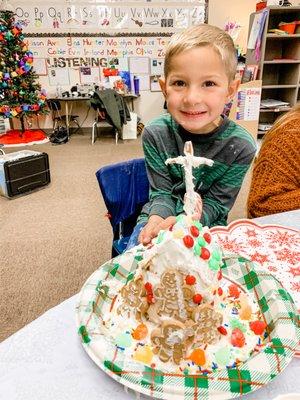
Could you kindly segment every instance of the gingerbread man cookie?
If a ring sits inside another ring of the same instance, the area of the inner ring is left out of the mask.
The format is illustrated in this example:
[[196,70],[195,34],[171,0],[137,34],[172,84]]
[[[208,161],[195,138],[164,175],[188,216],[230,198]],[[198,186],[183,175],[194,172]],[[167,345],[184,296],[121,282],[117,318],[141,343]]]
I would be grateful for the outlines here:
[[143,279],[139,277],[123,287],[120,293],[124,300],[123,304],[117,310],[118,314],[122,314],[124,312],[128,314],[128,319],[132,311],[135,315],[136,319],[139,321],[141,320],[141,316],[144,315],[148,308],[148,303],[146,297],[146,291],[144,286]]
[[153,347],[153,352],[158,355],[159,359],[163,362],[171,361],[178,365],[183,358],[185,357],[188,337],[186,328],[184,324],[178,321],[172,320],[167,321],[163,321],[160,326],[152,331],[151,336],[151,340]]
[[188,319],[191,312],[187,310],[187,304],[193,296],[193,290],[183,283],[183,276],[177,271],[170,269],[163,273],[159,284],[154,287],[153,291],[155,303],[149,307],[148,314],[150,320],[157,323],[161,320],[161,317],[167,317],[184,322]]
[[216,329],[222,324],[223,316],[218,312],[216,312],[212,306],[208,304],[204,304],[197,307],[193,312],[192,316],[194,323],[192,324],[195,334],[195,343],[200,345],[207,344],[215,343],[220,336],[220,332]]

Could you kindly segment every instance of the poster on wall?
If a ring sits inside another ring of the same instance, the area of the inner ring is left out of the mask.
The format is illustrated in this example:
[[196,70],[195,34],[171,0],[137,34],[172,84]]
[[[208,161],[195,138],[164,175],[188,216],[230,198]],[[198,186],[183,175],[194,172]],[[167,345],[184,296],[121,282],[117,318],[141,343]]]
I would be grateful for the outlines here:
[[70,83],[69,72],[68,68],[48,68],[49,85],[51,86],[55,86],[60,85],[60,86],[69,85]]
[[129,60],[129,69],[131,73],[136,74],[149,74],[149,58],[147,57],[130,57]]
[[33,68],[36,74],[42,76],[47,76],[48,73],[47,70],[46,60],[42,58],[34,58],[33,61]]
[[256,87],[250,88],[240,89],[237,94],[237,105],[236,118],[237,120],[254,121],[258,121],[260,110],[261,87]]
[[153,92],[160,92],[161,90],[159,82],[159,78],[161,78],[157,76],[154,76],[150,77],[150,91]]
[[207,4],[208,0],[180,1],[164,1],[164,4],[157,1],[149,1],[145,2],[141,1],[129,6],[126,1],[110,2],[99,4],[86,4],[63,2],[59,3],[55,2],[48,4],[20,4],[17,0],[12,0],[12,5],[14,8],[16,16],[16,21],[22,26],[24,33],[43,32],[88,32],[110,31],[135,32],[139,34],[143,32],[170,32],[208,21],[207,20]]
[[100,81],[100,72],[99,68],[95,67],[94,68],[90,67],[80,67],[80,83],[83,84],[98,84]]
[[151,59],[150,64],[150,74],[153,75],[163,75],[164,71],[164,59]]

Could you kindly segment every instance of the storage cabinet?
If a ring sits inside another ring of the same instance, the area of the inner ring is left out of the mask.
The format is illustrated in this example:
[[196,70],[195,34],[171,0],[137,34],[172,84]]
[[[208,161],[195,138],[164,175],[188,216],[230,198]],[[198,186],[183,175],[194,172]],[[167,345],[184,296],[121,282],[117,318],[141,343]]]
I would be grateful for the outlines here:
[[[261,40],[260,60],[255,60],[255,51],[248,49],[246,56],[246,65],[250,65],[257,64],[259,69],[258,74],[258,79],[262,80],[262,99],[275,99],[290,103],[290,107],[279,107],[274,109],[260,108],[259,124],[272,124],[278,116],[287,111],[298,101],[300,101],[300,24],[294,34],[290,34],[282,35],[268,32],[273,29],[279,29],[279,22],[287,22],[300,21],[300,7],[296,6],[287,7],[273,6],[267,7],[268,13],[265,23]],[[256,14],[260,14],[261,12],[251,14],[250,18],[249,33],[250,34],[254,20]],[[263,134],[263,131],[259,131],[258,134]]]

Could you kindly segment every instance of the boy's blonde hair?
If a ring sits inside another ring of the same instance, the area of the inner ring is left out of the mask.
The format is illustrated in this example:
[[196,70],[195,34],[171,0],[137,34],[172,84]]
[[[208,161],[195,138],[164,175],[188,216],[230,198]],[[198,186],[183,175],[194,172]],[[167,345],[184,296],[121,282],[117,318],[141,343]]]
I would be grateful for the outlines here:
[[164,69],[165,80],[166,79],[172,67],[172,58],[182,52],[188,50],[195,49],[193,48],[208,46],[215,50],[220,56],[223,62],[229,81],[231,81],[235,78],[237,67],[237,53],[232,38],[223,30],[214,26],[206,24],[201,24],[189,28],[172,36],[166,50]]

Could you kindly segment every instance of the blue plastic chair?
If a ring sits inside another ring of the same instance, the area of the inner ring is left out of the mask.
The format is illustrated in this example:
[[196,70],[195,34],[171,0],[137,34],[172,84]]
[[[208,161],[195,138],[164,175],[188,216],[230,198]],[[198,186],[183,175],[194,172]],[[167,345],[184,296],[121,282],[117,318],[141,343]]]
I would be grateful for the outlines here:
[[134,159],[119,163],[105,166],[99,169],[96,173],[96,177],[98,181],[100,188],[109,216],[113,232],[112,257],[122,253],[126,247],[130,236],[135,226],[137,218],[143,206],[149,200],[149,183],[145,166],[145,161],[142,157],[138,159]]

